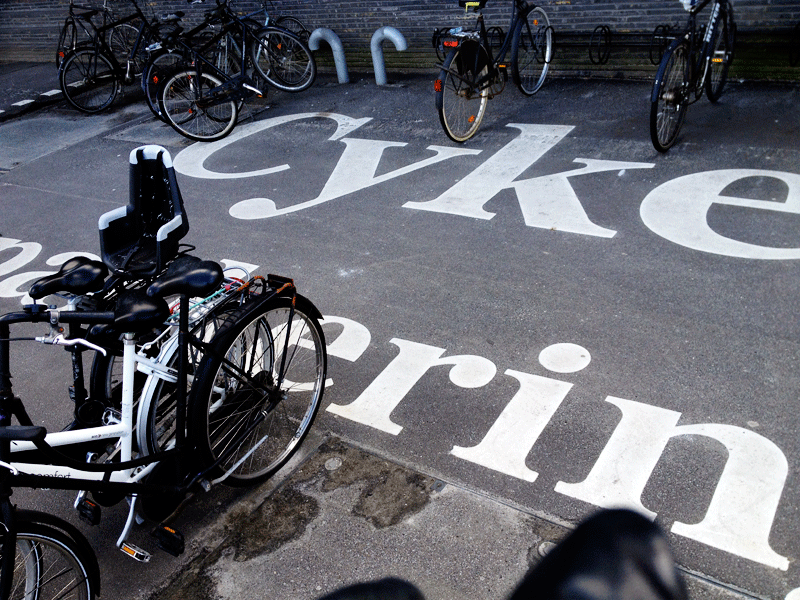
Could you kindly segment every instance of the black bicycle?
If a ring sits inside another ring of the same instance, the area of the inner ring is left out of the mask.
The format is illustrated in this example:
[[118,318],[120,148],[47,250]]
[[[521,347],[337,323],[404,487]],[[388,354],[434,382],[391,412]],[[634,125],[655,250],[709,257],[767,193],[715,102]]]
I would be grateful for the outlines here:
[[488,100],[503,91],[508,77],[507,66],[504,62],[507,52],[511,48],[511,74],[514,82],[522,93],[529,96],[537,92],[544,82],[553,53],[553,29],[545,12],[541,7],[527,4],[524,0],[512,0],[512,13],[509,27],[496,54],[493,50],[493,43],[481,12],[487,0],[472,1],[459,0],[459,6],[479,13],[475,29],[454,28],[445,33],[443,44],[451,49],[435,82],[436,106],[442,126],[450,139],[463,143],[475,134],[484,116]]
[[91,40],[77,44],[64,56],[59,69],[59,82],[61,90],[70,104],[80,111],[91,114],[103,111],[112,104],[123,85],[129,85],[141,74],[147,56],[145,49],[157,32],[157,28],[145,15],[135,0],[129,0],[135,11],[129,15],[109,21],[98,27],[88,18],[79,20],[92,30]]
[[[242,27],[234,21],[229,3],[225,6],[206,12],[203,20],[195,27],[185,32],[179,25],[161,35],[161,39],[147,47],[149,57],[142,73],[142,88],[149,107],[156,117],[166,122],[159,103],[159,94],[166,79],[180,70],[190,69],[196,61],[193,54],[198,53],[216,68],[229,76],[237,76],[241,71],[243,61],[256,88],[265,92],[260,74],[254,67],[242,34]],[[267,41],[272,37],[272,46],[255,48],[256,62],[267,70],[268,77],[266,82],[277,89],[293,92],[303,91],[313,84],[316,71],[315,66],[310,65],[313,58],[304,41],[301,47],[295,38],[285,38],[284,30],[303,40],[308,40],[309,33],[299,20],[293,17],[284,16],[273,19],[268,12],[266,5],[262,3],[262,9],[240,17],[241,22],[248,28],[253,37]],[[293,48],[293,60],[282,60],[274,53],[280,45]],[[271,61],[283,66],[283,70],[270,71]],[[303,76],[290,76],[286,72],[290,67]]]
[[[732,5],[726,0],[703,0],[696,5],[690,7],[687,28],[669,46],[662,58],[657,71],[651,96],[650,132],[653,145],[660,152],[665,152],[675,144],[689,105],[700,99],[704,91],[711,102],[715,103],[720,97],[726,82],[729,68],[732,62],[736,28]],[[711,3],[711,11],[707,25],[697,28],[698,12]]]
[[[254,94],[263,95],[264,91],[258,88],[253,76],[253,71],[265,80],[276,86],[289,91],[300,91],[308,88],[316,78],[316,64],[310,51],[300,38],[285,29],[269,26],[254,30],[247,21],[237,16],[230,8],[226,0],[217,0],[217,9],[208,13],[207,19],[216,20],[221,24],[219,31],[200,47],[185,46],[183,50],[190,58],[189,65],[166,77],[158,93],[160,114],[177,131],[190,139],[198,141],[215,141],[231,133],[237,122],[240,102]],[[232,68],[228,61],[218,64],[219,53],[215,51],[208,55],[208,49],[215,49],[226,39],[241,40],[240,53],[232,57],[239,62]]]

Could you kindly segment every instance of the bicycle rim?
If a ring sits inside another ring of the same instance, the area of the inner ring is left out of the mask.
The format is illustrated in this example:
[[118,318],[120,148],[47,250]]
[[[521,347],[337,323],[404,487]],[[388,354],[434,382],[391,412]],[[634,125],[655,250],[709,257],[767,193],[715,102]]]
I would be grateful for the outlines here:
[[316,77],[316,64],[310,51],[300,38],[286,30],[274,27],[266,27],[252,37],[251,59],[258,72],[274,87],[283,91],[296,92],[303,91],[312,85]]
[[95,596],[95,592],[80,552],[69,543],[67,537],[47,527],[27,524],[17,536],[13,581],[11,585],[11,600],[92,600]]
[[212,462],[224,457],[219,469],[222,473],[233,469],[226,482],[235,485],[252,484],[271,476],[293,455],[308,432],[318,411],[323,394],[326,368],[324,336],[318,323],[299,302],[295,309],[288,298],[276,298],[238,323],[235,319],[229,329],[220,331],[219,341],[215,346],[216,356],[211,357],[201,366],[192,408],[193,430],[207,459]]
[[162,116],[159,101],[159,93],[167,78],[181,68],[186,66],[186,62],[183,56],[177,53],[164,52],[151,60],[142,73],[142,86],[148,106],[153,114],[162,121],[166,122],[166,119]]
[[657,73],[651,103],[650,132],[653,145],[659,152],[664,152],[674,145],[685,117],[688,104],[687,92],[688,46],[681,42],[670,47],[663,57]]
[[207,99],[209,90],[221,85],[221,81],[214,76],[205,73],[199,74],[195,71],[185,71],[174,74],[162,88],[159,101],[162,114],[174,129],[186,137],[198,141],[213,141],[225,137],[235,127],[238,117],[237,103],[232,100],[218,102],[201,108],[198,104],[198,100]]
[[[484,66],[476,75],[472,66],[475,62],[474,58],[465,58],[463,52],[464,45],[451,51],[444,64],[436,84],[436,102],[441,123],[449,138],[457,142],[464,142],[476,133],[484,116],[488,100],[488,89],[476,89],[474,82],[488,73],[488,67]],[[474,51],[468,53],[474,56],[475,52],[485,52],[482,47],[475,45]]]
[[512,73],[515,83],[523,94],[531,95],[538,91],[544,83],[552,56],[553,32],[546,14],[540,7],[536,7],[521,19],[514,34],[512,49]]
[[[112,28],[109,36],[108,43],[115,57],[120,65],[126,65],[132,51],[139,37],[139,28],[129,23],[123,23]],[[145,43],[143,43],[133,57],[133,70],[131,75],[138,76],[142,73],[147,56],[144,49]]]
[[59,74],[61,89],[70,104],[78,110],[88,113],[97,113],[111,105],[119,90],[119,83],[112,60],[92,49],[82,49],[69,54],[65,59]]

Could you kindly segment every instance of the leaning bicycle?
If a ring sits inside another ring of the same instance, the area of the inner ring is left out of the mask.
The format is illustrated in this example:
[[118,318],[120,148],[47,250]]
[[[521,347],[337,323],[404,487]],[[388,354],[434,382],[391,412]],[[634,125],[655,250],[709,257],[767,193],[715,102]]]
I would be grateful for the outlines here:
[[[728,71],[733,59],[733,51],[736,28],[732,6],[728,0],[703,0],[695,4],[695,0],[683,0],[690,16],[685,31],[672,42],[662,57],[656,75],[651,96],[650,129],[652,143],[658,152],[665,152],[676,143],[681,128],[689,105],[699,100],[704,93],[713,104],[719,100],[727,80]],[[698,12],[711,3],[711,11],[707,25],[697,28]]]
[[[228,135],[237,123],[240,103],[253,95],[263,96],[264,91],[258,87],[253,75],[253,71],[272,84],[289,91],[299,91],[309,88],[316,76],[316,64],[310,51],[298,37],[284,29],[268,26],[255,31],[232,11],[225,0],[217,0],[217,9],[208,13],[207,19],[219,19],[221,29],[202,46],[184,48],[191,60],[189,65],[166,77],[158,93],[160,113],[177,132],[194,141],[216,141]],[[207,56],[206,48],[216,48],[218,42],[233,33],[240,40],[242,50],[235,68],[217,64],[217,55]]]
[[443,45],[452,48],[442,66],[439,76],[435,81],[436,105],[442,127],[451,140],[462,143],[475,135],[485,114],[488,100],[503,91],[508,77],[508,66],[504,63],[507,52],[511,49],[511,75],[516,86],[526,97],[536,93],[544,83],[553,53],[553,31],[545,11],[540,7],[528,4],[523,0],[512,0],[512,13],[509,27],[496,54],[484,20],[482,12],[487,0],[459,0],[459,6],[479,13],[475,29],[454,28],[448,31]]
[[131,14],[105,23],[98,27],[89,19],[84,19],[83,23],[92,30],[90,40],[78,44],[64,56],[59,68],[59,86],[66,99],[74,108],[89,114],[99,113],[110,106],[124,85],[130,84],[141,74],[146,56],[145,49],[151,38],[157,34],[157,27],[148,20],[135,0],[130,0],[134,10]]

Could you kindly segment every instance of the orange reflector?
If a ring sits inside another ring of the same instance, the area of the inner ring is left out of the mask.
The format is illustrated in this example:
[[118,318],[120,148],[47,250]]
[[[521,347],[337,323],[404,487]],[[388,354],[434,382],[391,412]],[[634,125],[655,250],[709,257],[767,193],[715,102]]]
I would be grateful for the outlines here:
[[454,40],[447,40],[443,42],[443,46],[445,47],[449,47],[453,48],[458,46],[458,42]]
[[471,123],[473,123],[475,121],[475,117],[476,116],[472,115],[468,118],[468,122]]
[[712,62],[715,63],[722,63],[723,61],[723,59],[721,58],[712,58]]
[[538,19],[534,19],[533,24],[534,22],[534,25],[538,26],[539,22],[538,23]]
[[441,79],[436,79],[434,83],[434,86],[435,92],[441,92],[443,89],[443,83]]

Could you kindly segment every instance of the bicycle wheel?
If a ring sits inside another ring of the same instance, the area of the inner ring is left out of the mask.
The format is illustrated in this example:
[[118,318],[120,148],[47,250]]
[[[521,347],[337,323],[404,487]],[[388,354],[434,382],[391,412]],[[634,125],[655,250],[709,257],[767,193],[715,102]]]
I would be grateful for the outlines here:
[[310,32],[299,19],[291,16],[282,16],[275,19],[274,24],[275,26],[289,31],[301,39],[306,45],[310,36]]
[[682,40],[676,40],[663,56],[657,72],[651,97],[650,132],[653,145],[660,152],[666,152],[675,142],[684,120],[689,101],[688,95],[689,77],[688,55],[689,51],[688,43]]
[[221,139],[232,131],[238,119],[238,107],[235,101],[222,98],[214,98],[209,92],[223,84],[218,78],[207,73],[200,74],[193,70],[177,72],[167,79],[159,94],[159,104],[161,113],[170,125],[178,132],[188,138],[197,141],[212,141]]
[[[141,393],[140,406],[136,414],[136,434],[137,446],[142,454],[149,454],[170,448],[175,440],[177,417],[177,378],[179,354],[178,338],[177,334],[169,338],[161,347],[157,361],[170,369],[169,374],[164,374],[153,370],[148,376]],[[204,342],[210,342],[222,324],[235,309],[223,306],[211,310],[209,315],[191,329],[190,335]],[[187,380],[187,397],[194,379],[196,369],[202,357],[201,351],[190,345],[189,350]]]
[[91,114],[100,112],[110,106],[119,91],[120,84],[112,60],[91,48],[82,48],[69,53],[65,59],[59,72],[59,81],[61,89],[69,103],[78,110]]
[[[119,64],[125,66],[139,38],[140,29],[129,23],[124,23],[115,26],[110,30],[108,44]],[[147,58],[147,54],[144,49],[148,45],[146,41],[143,41],[132,58],[133,62],[133,69],[130,75],[138,77],[143,71]]]
[[93,574],[91,563],[84,550],[74,539],[57,529],[40,523],[30,522],[20,519],[18,525],[10,599],[15,600],[93,600],[98,592],[99,585]]
[[483,47],[473,42],[465,42],[450,52],[435,83],[436,104],[441,124],[449,138],[457,142],[464,142],[475,134],[484,116],[488,100],[488,87],[484,85],[477,86],[476,81],[488,74],[488,55]]
[[78,33],[73,17],[68,17],[65,21],[60,32],[56,52],[56,67],[59,68],[67,54],[77,46]]
[[706,94],[709,100],[714,103],[718,101],[726,84],[729,67],[732,61],[733,49],[733,31],[734,26],[724,3],[720,3],[720,10],[710,42],[709,55],[710,64],[706,81]]
[[231,316],[212,342],[212,349],[202,360],[192,392],[190,404],[190,429],[195,445],[206,465],[220,460],[218,471],[232,473],[225,481],[233,485],[245,485],[259,482],[274,474],[295,452],[308,432],[320,406],[326,373],[326,356],[324,336],[315,314],[316,310],[308,301],[297,295],[295,308],[291,298],[275,297],[259,300]]
[[266,27],[261,29],[250,38],[250,58],[257,71],[274,87],[281,90],[291,92],[299,92],[309,88],[313,83],[316,77],[316,64],[311,52],[300,38],[286,30],[276,27]]
[[514,82],[523,94],[531,95],[538,91],[544,82],[552,56],[553,46],[553,30],[550,26],[549,20],[544,10],[540,7],[534,7],[521,17],[514,32],[512,43],[512,75]]
[[158,99],[161,85],[171,75],[179,70],[183,70],[188,67],[188,61],[182,54],[174,52],[162,51],[150,59],[144,68],[142,75],[142,87],[147,104],[153,114],[162,121],[166,122],[166,119],[162,116]]

